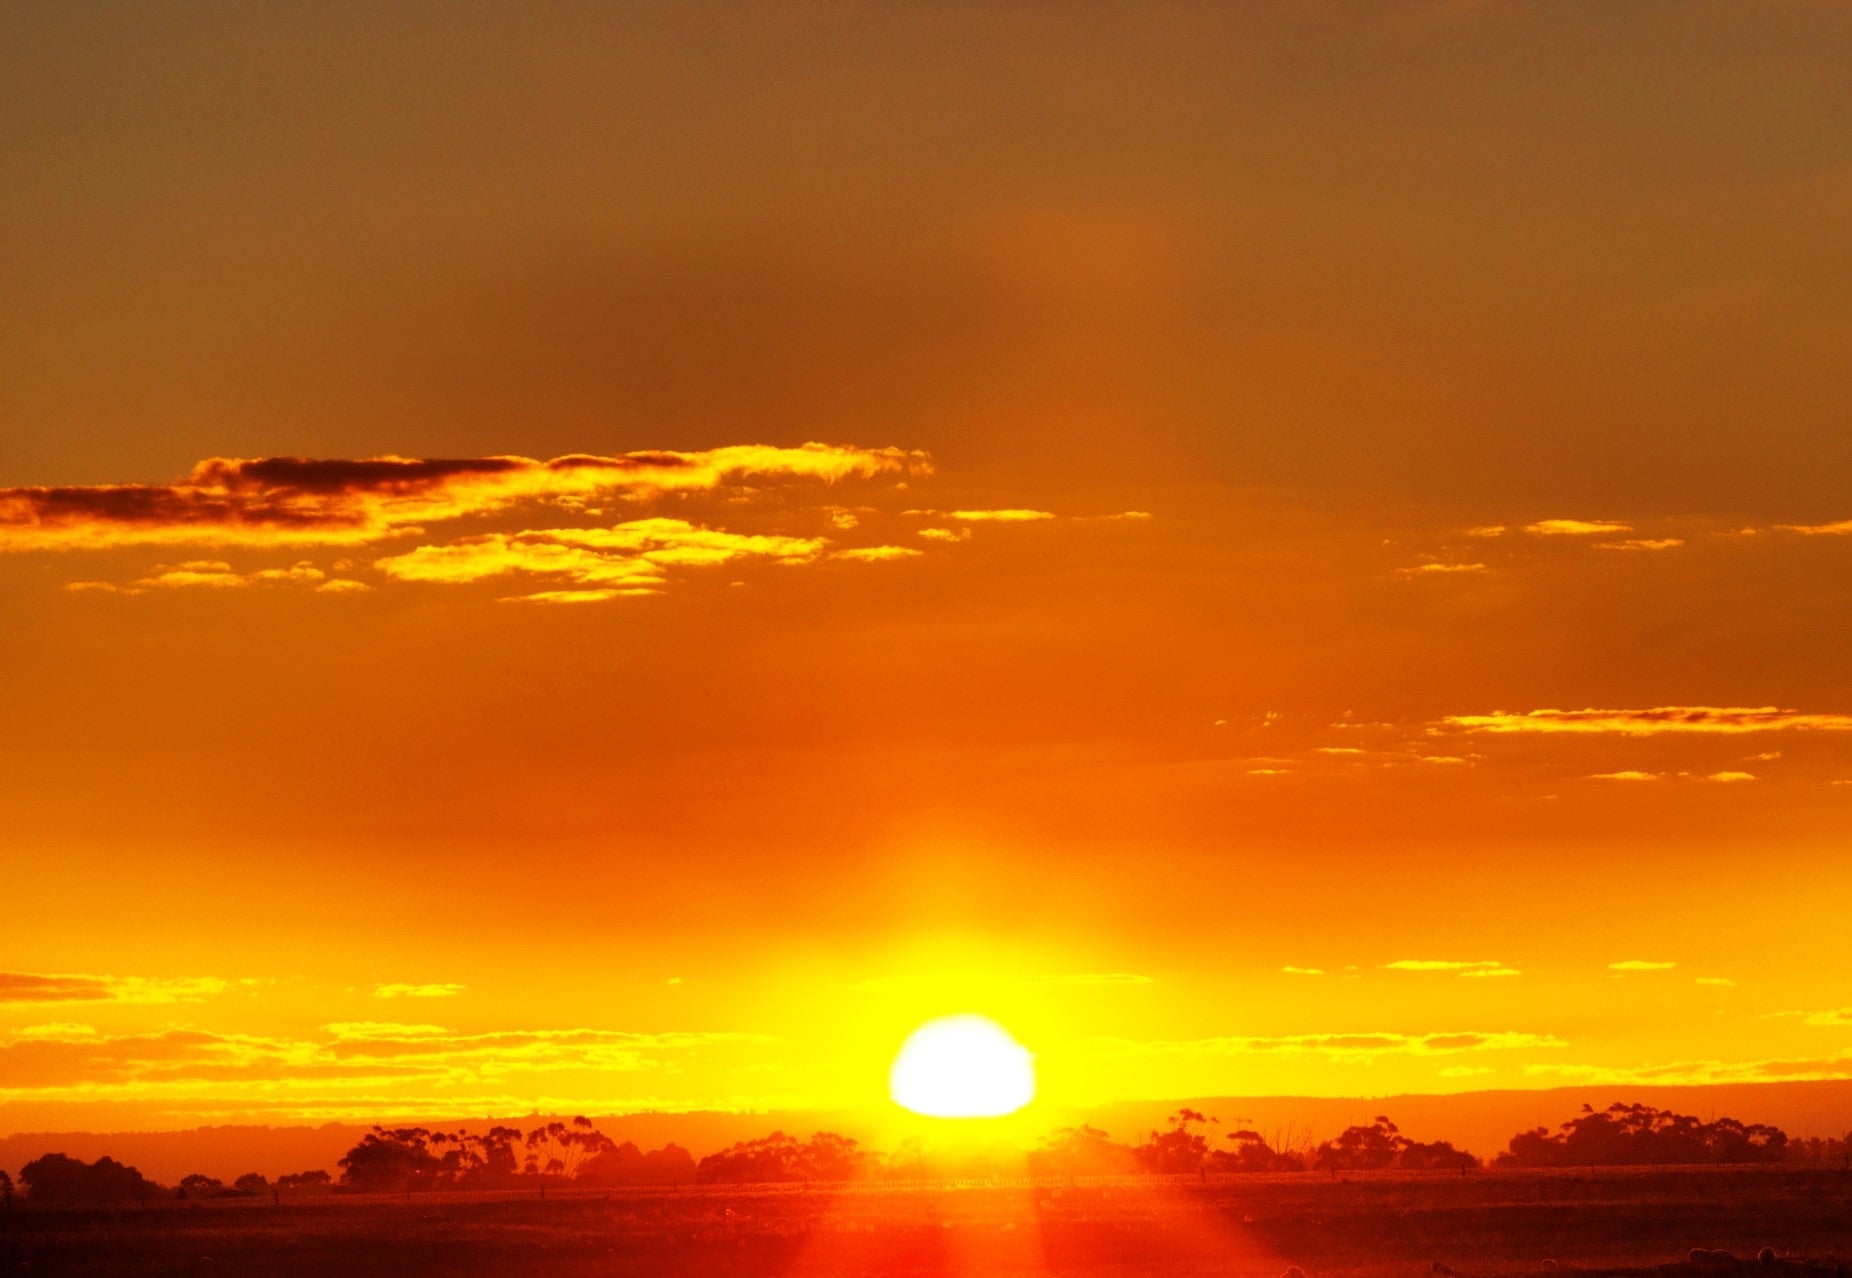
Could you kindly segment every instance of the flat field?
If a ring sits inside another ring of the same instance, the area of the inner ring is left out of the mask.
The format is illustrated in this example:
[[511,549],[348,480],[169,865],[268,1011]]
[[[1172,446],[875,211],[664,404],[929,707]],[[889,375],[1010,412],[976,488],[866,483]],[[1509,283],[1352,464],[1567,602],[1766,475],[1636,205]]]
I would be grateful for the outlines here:
[[625,1275],[1247,1275],[1274,1278],[1295,1264],[1311,1278],[1433,1278],[1437,1261],[1466,1276],[1539,1275],[1549,1259],[1562,1269],[1638,1266],[1683,1260],[1693,1247],[1726,1248],[1745,1258],[1768,1246],[1789,1257],[1852,1256],[1852,1177],[1836,1172],[1691,1170],[1653,1172],[1417,1174],[1358,1175],[1343,1181],[1312,1175],[1103,1182],[717,1189],[530,1197],[430,1195],[391,1199],[336,1196],[294,1201],[165,1202],[138,1209],[86,1212],[18,1209],[0,1217],[0,1275],[259,1275],[373,1278]]

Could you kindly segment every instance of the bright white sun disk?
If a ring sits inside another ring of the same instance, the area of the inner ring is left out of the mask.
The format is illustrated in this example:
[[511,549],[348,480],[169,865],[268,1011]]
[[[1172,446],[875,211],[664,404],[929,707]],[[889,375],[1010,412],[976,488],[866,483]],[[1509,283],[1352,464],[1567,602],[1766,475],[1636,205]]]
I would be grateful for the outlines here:
[[943,1118],[1001,1117],[1022,1108],[1034,1098],[1036,1084],[1032,1054],[997,1023],[978,1015],[958,1015],[930,1021],[912,1033],[902,1046],[890,1071],[890,1093],[895,1103],[918,1114]]

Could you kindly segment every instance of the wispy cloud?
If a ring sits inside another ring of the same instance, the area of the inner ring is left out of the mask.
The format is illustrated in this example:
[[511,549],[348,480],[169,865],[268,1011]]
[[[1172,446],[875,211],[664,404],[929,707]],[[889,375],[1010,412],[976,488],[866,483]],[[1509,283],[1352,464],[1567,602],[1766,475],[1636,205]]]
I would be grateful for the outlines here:
[[1493,960],[1464,961],[1458,960],[1415,959],[1403,959],[1384,964],[1386,970],[1411,972],[1464,974],[1509,971],[1503,963]]
[[207,977],[185,978],[135,977],[79,974],[39,974],[0,972],[0,1004],[38,1004],[106,1002],[153,1005],[199,1001],[226,991],[232,983],[220,978]]
[[1411,577],[1466,575],[1485,573],[1488,569],[1483,562],[1429,562],[1423,564],[1404,567],[1396,570],[1396,575]]
[[[1142,987],[1156,983],[1156,978],[1143,974],[1128,972],[1007,972],[983,974],[982,984],[1034,988]],[[947,978],[940,974],[908,974],[869,977],[851,983],[845,988],[869,991],[933,988],[943,986]]]
[[[514,597],[522,602],[580,603],[661,593],[679,571],[707,569],[747,559],[786,565],[814,563],[826,554],[827,538],[737,533],[672,518],[653,517],[607,527],[550,529],[483,534],[438,545],[428,545],[378,560],[374,568],[398,581],[457,585],[504,577],[550,578],[568,584]],[[920,551],[895,546],[833,551],[833,557],[876,561],[915,556]]]
[[1587,520],[1567,518],[1542,520],[1525,526],[1524,531],[1529,534],[1548,536],[1590,536],[1633,532],[1632,525],[1623,522],[1607,520]]
[[1593,774],[1587,779],[1594,780],[1633,782],[1644,782],[1664,779],[1667,774],[1634,770],[1622,770],[1614,772]]
[[1554,1035],[1517,1032],[1458,1032],[1415,1035],[1391,1032],[1316,1034],[1269,1037],[1232,1036],[1187,1040],[1132,1040],[1112,1038],[1099,1040],[1099,1047],[1109,1055],[1197,1055],[1300,1054],[1321,1055],[1337,1060],[1357,1060],[1386,1055],[1434,1056],[1473,1052],[1563,1048],[1568,1044]]
[[1835,1056],[1794,1059],[1771,1059],[1740,1061],[1685,1060],[1642,1066],[1611,1066],[1595,1064],[1526,1063],[1522,1070],[1529,1077],[1550,1077],[1597,1085],[1703,1085],[1733,1082],[1803,1081],[1852,1078],[1852,1053]]
[[1613,962],[1608,965],[1609,969],[1618,972],[1654,972],[1672,970],[1678,965],[1674,961],[1655,961],[1634,959]]
[[465,989],[465,985],[454,983],[430,983],[422,984],[389,983],[376,985],[373,990],[373,997],[384,999],[407,998],[440,998],[459,996]]
[[336,545],[372,542],[420,525],[497,512],[521,502],[547,502],[571,507],[613,496],[710,489],[738,479],[831,480],[888,473],[928,473],[931,465],[925,454],[892,448],[869,449],[812,443],[796,448],[744,444],[697,452],[653,451],[606,456],[570,455],[544,461],[512,455],[443,460],[386,456],[352,461],[297,458],[207,459],[177,483],[0,488],[0,550],[100,548],[124,545],[204,545],[227,546]]
[[[638,1033],[582,1028],[459,1032],[434,1024],[360,1021],[325,1025],[320,1037],[283,1037],[176,1029],[133,1035],[102,1035],[87,1026],[40,1026],[35,1033],[0,1036],[0,1099],[188,1098],[208,1094],[259,1100],[285,1084],[340,1089],[391,1086],[434,1098],[455,1087],[506,1082],[514,1073],[542,1077],[550,1071],[636,1071],[669,1066],[685,1054],[773,1042],[762,1035],[725,1032]],[[409,1100],[402,1092],[394,1103],[402,1113]]]
[[1444,727],[1467,732],[1501,734],[1534,733],[1648,735],[1670,733],[1703,733],[1734,734],[1771,731],[1852,731],[1852,715],[1810,712],[1773,707],[1662,706],[1644,709],[1540,709],[1517,713],[1500,711],[1478,715],[1451,715],[1440,721]]
[[1787,524],[1777,525],[1778,530],[1811,536],[1818,535],[1836,536],[1841,535],[1852,535],[1852,520],[1842,520],[1826,523],[1809,525],[1797,524]]
[[1619,541],[1597,543],[1597,549],[1641,552],[1662,551],[1685,546],[1685,541],[1677,538],[1660,538],[1656,539],[1631,539]]
[[1005,508],[1001,509],[962,509],[943,512],[943,517],[963,522],[1035,522],[1053,520],[1057,516],[1052,512],[1036,509]]
[[832,558],[856,562],[884,562],[919,557],[923,552],[916,548],[888,545],[850,548],[839,550],[832,553]]

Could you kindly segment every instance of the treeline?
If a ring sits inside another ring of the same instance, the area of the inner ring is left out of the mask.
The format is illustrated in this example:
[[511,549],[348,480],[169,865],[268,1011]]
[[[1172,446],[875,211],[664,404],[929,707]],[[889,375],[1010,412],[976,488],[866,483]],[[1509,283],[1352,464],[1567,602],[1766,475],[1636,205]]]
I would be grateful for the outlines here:
[[407,1192],[440,1189],[505,1189],[556,1183],[607,1187],[691,1183],[697,1166],[688,1151],[675,1144],[644,1153],[633,1142],[615,1142],[582,1116],[568,1122],[554,1121],[525,1133],[514,1127],[496,1126],[483,1133],[416,1128],[375,1128],[339,1160],[341,1188],[357,1192]]
[[1275,1133],[1271,1139],[1247,1127],[1223,1133],[1221,1141],[1212,1140],[1210,1130],[1218,1121],[1187,1107],[1170,1116],[1166,1129],[1150,1132],[1141,1144],[1130,1146],[1113,1143],[1104,1131],[1086,1126],[1059,1130],[1028,1156],[1033,1175],[1158,1174],[1170,1175],[1358,1170],[1464,1168],[1479,1166],[1478,1158],[1445,1142],[1421,1143],[1407,1137],[1384,1115],[1369,1124],[1352,1126],[1333,1139],[1314,1146],[1308,1141],[1295,1141],[1291,1132]]
[[1603,1112],[1584,1104],[1582,1115],[1563,1123],[1555,1133],[1543,1127],[1515,1135],[1497,1162],[1514,1167],[1545,1167],[1779,1163],[1785,1161],[1790,1138],[1779,1128],[1763,1124],[1745,1124],[1726,1116],[1707,1123],[1695,1117],[1643,1105],[1616,1103]]
[[[197,1200],[298,1196],[311,1194],[403,1192],[446,1190],[544,1189],[550,1185],[601,1187],[692,1184],[697,1164],[687,1150],[673,1144],[646,1153],[630,1142],[614,1142],[581,1116],[568,1121],[554,1121],[528,1131],[499,1125],[480,1135],[466,1130],[375,1127],[338,1161],[339,1179],[321,1168],[283,1175],[272,1181],[256,1171],[239,1176],[230,1184],[200,1173],[188,1174],[172,1189],[107,1156],[89,1164],[61,1153],[49,1153],[26,1164],[18,1176],[26,1201],[36,1206],[138,1206],[163,1197]],[[10,1207],[14,1181],[0,1170],[0,1197]]]
[[[1104,1131],[1087,1125],[1059,1129],[1029,1152],[1001,1148],[947,1155],[910,1140],[886,1155],[862,1149],[854,1139],[823,1131],[803,1140],[782,1132],[735,1144],[698,1161],[675,1143],[647,1153],[631,1142],[615,1142],[582,1116],[529,1129],[495,1126],[486,1131],[375,1127],[338,1161],[339,1179],[318,1168],[269,1180],[252,1171],[230,1183],[195,1173],[170,1190],[108,1156],[89,1164],[58,1152],[44,1155],[21,1168],[18,1181],[28,1202],[42,1206],[143,1204],[161,1197],[207,1199],[361,1192],[544,1189],[552,1185],[591,1187],[796,1183],[1026,1174],[1039,1177],[1377,1171],[1467,1171],[1482,1165],[1476,1156],[1445,1141],[1422,1142],[1406,1137],[1386,1115],[1317,1144],[1287,1128],[1267,1135],[1246,1127],[1221,1132],[1219,1120],[1185,1107],[1137,1144],[1118,1144]],[[1514,1136],[1494,1164],[1511,1168],[1775,1164],[1852,1169],[1852,1138],[1791,1140],[1780,1128],[1722,1117],[1711,1121],[1645,1106],[1617,1103],[1600,1112],[1589,1106],[1554,1131],[1541,1127]],[[10,1209],[15,1183],[0,1170],[0,1199]]]

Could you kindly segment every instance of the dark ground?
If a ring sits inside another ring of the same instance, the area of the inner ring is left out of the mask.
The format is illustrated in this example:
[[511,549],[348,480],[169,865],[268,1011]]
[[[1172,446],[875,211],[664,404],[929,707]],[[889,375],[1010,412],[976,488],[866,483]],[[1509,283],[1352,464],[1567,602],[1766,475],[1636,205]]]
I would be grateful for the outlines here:
[[1433,1261],[1445,1262],[1465,1277],[1539,1274],[1547,1258],[1567,1269],[1682,1261],[1692,1247],[1727,1248],[1746,1258],[1767,1245],[1788,1256],[1852,1256],[1852,1178],[1836,1172],[1692,1170],[1647,1173],[1543,1174],[1388,1174],[1335,1181],[1315,1175],[1108,1183],[789,1190],[748,1189],[510,1198],[429,1195],[389,1200],[336,1197],[283,1202],[173,1203],[109,1212],[16,1210],[0,1217],[0,1275],[251,1275],[419,1278],[424,1275],[522,1276],[942,1274],[1276,1275],[1296,1264],[1312,1278],[1434,1278]]

